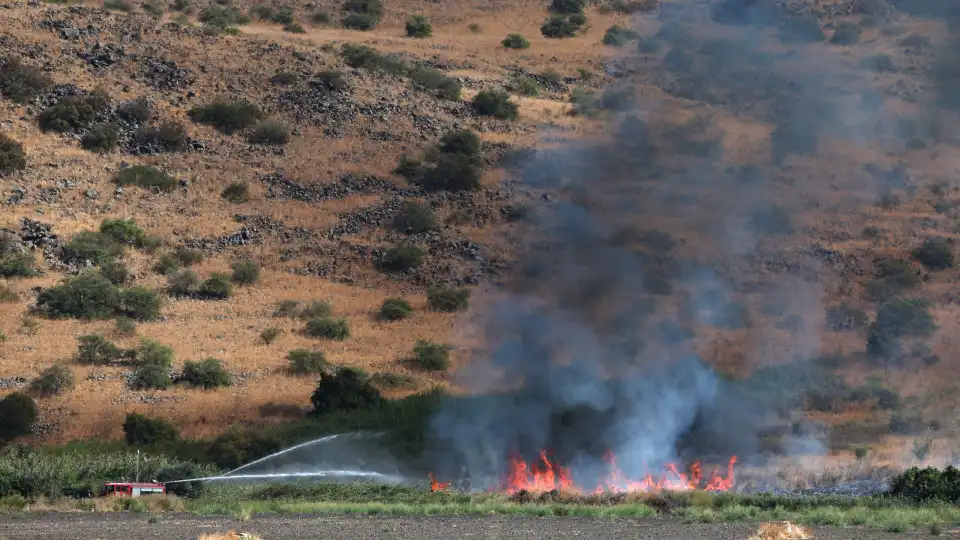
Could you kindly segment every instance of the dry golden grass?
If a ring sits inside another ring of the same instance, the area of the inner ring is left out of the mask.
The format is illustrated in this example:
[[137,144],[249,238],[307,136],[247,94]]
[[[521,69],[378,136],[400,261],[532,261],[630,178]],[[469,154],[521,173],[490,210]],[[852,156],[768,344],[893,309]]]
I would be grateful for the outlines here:
[[756,534],[747,540],[809,540],[814,538],[811,531],[788,521],[783,521],[779,522],[767,522],[760,525]]
[[197,537],[197,540],[260,540],[261,537],[249,533],[237,532],[231,530],[224,533],[205,533]]

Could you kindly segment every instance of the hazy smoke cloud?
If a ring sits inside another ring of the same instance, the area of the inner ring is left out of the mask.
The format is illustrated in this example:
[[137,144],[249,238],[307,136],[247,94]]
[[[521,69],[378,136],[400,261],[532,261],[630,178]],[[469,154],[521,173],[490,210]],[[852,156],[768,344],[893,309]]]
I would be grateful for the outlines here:
[[[723,360],[723,339],[740,340],[729,348],[731,370],[809,358],[821,352],[823,254],[802,241],[807,211],[839,213],[875,197],[881,182],[842,152],[842,148],[888,144],[894,135],[877,127],[892,124],[879,109],[870,88],[822,44],[824,37],[815,19],[782,11],[770,2],[724,0],[699,8],[664,4],[658,18],[639,18],[640,52],[620,60],[635,74],[607,91],[598,103],[626,101],[606,96],[641,83],[648,89],[629,111],[611,112],[610,137],[601,144],[583,143],[526,157],[520,176],[526,186],[552,192],[560,202],[541,203],[506,297],[494,302],[484,315],[487,350],[456,375],[458,384],[483,398],[453,401],[434,418],[433,430],[477,484],[487,483],[503,472],[512,451],[531,457],[538,449],[549,449],[584,478],[599,473],[604,450],[613,449],[626,473],[638,474],[669,461],[696,457],[720,462],[730,455],[759,456],[759,437],[766,425],[790,412],[776,408],[790,402],[787,387],[761,390],[717,374],[699,355],[717,339],[713,361]],[[812,159],[827,160],[843,175],[810,175]],[[822,209],[820,197],[841,190],[850,194],[843,203]],[[822,451],[821,444],[794,440],[784,451]],[[802,389],[803,377],[790,383]]]

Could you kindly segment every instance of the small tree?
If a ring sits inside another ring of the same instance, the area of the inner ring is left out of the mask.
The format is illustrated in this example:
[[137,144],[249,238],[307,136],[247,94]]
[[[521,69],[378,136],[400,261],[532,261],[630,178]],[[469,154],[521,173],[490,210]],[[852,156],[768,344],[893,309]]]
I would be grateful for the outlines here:
[[208,358],[198,362],[193,362],[189,361],[185,362],[180,381],[194,387],[200,387],[206,389],[210,389],[229,386],[232,384],[232,378],[229,372],[225,370],[221,361],[215,358]]
[[329,365],[323,353],[319,351],[312,351],[308,349],[297,349],[288,352],[287,359],[290,372],[296,375],[303,375],[323,373]]
[[143,340],[131,353],[134,363],[139,366],[150,365],[159,366],[168,369],[172,367],[173,361],[173,350],[168,346],[153,340]]
[[432,309],[444,312],[453,312],[466,309],[469,305],[470,291],[465,288],[445,288],[433,287],[428,290],[428,303]]
[[584,11],[584,0],[552,0],[549,8],[552,12],[560,14],[582,14]]
[[114,238],[103,233],[90,231],[81,231],[73,236],[67,244],[63,247],[61,256],[65,262],[82,263],[89,261],[94,264],[98,265],[114,259],[122,254],[123,248]]
[[247,285],[255,283],[259,280],[260,274],[260,266],[252,260],[241,260],[232,264],[232,280],[236,283],[242,285]]
[[510,100],[510,94],[501,90],[481,90],[474,98],[471,103],[472,108],[478,115],[490,116],[502,119],[511,120],[517,119],[518,115],[518,105]]
[[185,269],[168,275],[167,293],[171,295],[184,297],[195,295],[199,284],[199,279],[196,273],[189,269]]
[[123,430],[126,442],[130,445],[145,446],[173,442],[179,438],[179,429],[168,421],[161,419],[154,419],[138,413],[131,413],[126,416],[123,426]]
[[380,318],[389,321],[395,321],[407,318],[414,310],[406,300],[399,298],[389,298],[383,302],[379,312]]
[[8,442],[21,436],[29,434],[38,416],[36,406],[32,397],[20,392],[13,392],[0,401],[0,442]]
[[954,256],[951,242],[944,238],[926,238],[922,244],[913,250],[912,257],[930,270],[943,270],[952,267],[954,263]]
[[404,272],[419,267],[425,262],[426,254],[421,248],[413,245],[401,245],[394,247],[387,251],[382,262],[383,268],[391,270]]
[[444,371],[448,369],[450,365],[449,352],[451,348],[446,345],[438,344],[425,340],[418,340],[414,350],[416,362],[421,368],[432,371]]
[[75,379],[71,370],[66,366],[62,364],[54,364],[41,372],[38,376],[31,381],[29,387],[31,392],[38,397],[46,397],[58,395],[75,387]]
[[26,155],[23,149],[22,144],[0,132],[0,175],[5,174],[9,174],[26,168]]
[[147,321],[156,320],[160,315],[160,309],[162,305],[162,298],[153,291],[144,287],[139,286],[135,286],[121,292],[120,299],[120,313],[137,321]]
[[98,123],[91,126],[90,130],[81,137],[81,147],[87,150],[100,153],[107,153],[115,149],[118,143],[119,135],[117,125],[110,123]]
[[577,32],[581,29],[586,20],[583,15],[566,15],[558,14],[547,18],[541,26],[541,32],[544,37],[557,39],[562,38],[570,38],[575,37]]
[[530,41],[520,34],[513,33],[506,36],[501,43],[504,48],[515,49],[525,49],[529,48],[531,44]]
[[436,214],[428,205],[412,201],[405,201],[402,206],[399,213],[395,219],[393,225],[398,231],[410,234],[419,234],[438,228],[438,222]]
[[125,284],[130,281],[131,277],[129,270],[122,262],[114,260],[115,261],[108,261],[100,266],[100,273],[114,284],[119,286]]
[[407,37],[424,38],[432,36],[432,26],[424,15],[413,15],[406,22],[406,26],[405,26]]
[[208,299],[216,299],[220,300],[229,298],[232,294],[232,285],[229,279],[226,275],[219,273],[213,273],[210,277],[201,284],[197,293],[200,297]]
[[133,219],[106,219],[101,224],[100,229],[100,233],[109,237],[119,243],[136,247],[142,247],[146,241],[147,237],[146,233]]
[[253,126],[264,117],[263,113],[257,106],[242,100],[236,101],[221,97],[214,100],[210,103],[195,107],[188,112],[190,118],[197,123],[210,125],[222,133],[229,135]]
[[122,357],[123,351],[111,342],[105,339],[102,335],[91,334],[77,337],[79,344],[78,351],[75,357],[75,361],[80,364],[87,365],[108,365],[118,360]]
[[88,272],[67,280],[61,284],[41,291],[37,298],[37,306],[46,316],[54,318],[108,319],[116,315],[120,308],[121,298],[119,289],[105,277],[95,272]]
[[169,388],[172,384],[169,368],[154,364],[138,365],[134,371],[133,377],[130,383],[132,388],[141,390],[152,389],[164,389]]
[[263,330],[263,331],[260,335],[261,340],[268,345],[272,344],[283,332],[283,330],[279,328],[274,327],[270,327]]
[[312,415],[319,416],[339,411],[361,410],[372,408],[381,404],[383,399],[379,391],[371,383],[366,374],[356,368],[341,368],[335,374],[321,373],[319,384],[311,396],[311,402],[313,406]]
[[317,317],[307,321],[303,334],[313,338],[337,340],[343,340],[348,338],[350,334],[348,324],[346,320],[342,318],[322,317]]

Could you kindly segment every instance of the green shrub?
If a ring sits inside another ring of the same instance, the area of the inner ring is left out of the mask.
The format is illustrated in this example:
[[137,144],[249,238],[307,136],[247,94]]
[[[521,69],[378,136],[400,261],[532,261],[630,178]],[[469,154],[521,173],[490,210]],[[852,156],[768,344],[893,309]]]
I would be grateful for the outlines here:
[[513,33],[507,35],[501,42],[504,48],[515,49],[528,49],[531,45],[530,41],[520,34]]
[[944,238],[939,237],[935,238],[926,238],[922,244],[912,251],[913,258],[931,270],[942,270],[953,267],[954,261],[954,256],[952,248],[952,243]]
[[344,318],[323,317],[315,317],[308,320],[304,330],[304,334],[309,337],[322,339],[341,340],[346,340],[350,335],[348,323]]
[[432,36],[432,26],[424,15],[412,15],[406,22],[405,28],[407,37],[424,38]]
[[108,365],[117,361],[122,357],[123,351],[114,344],[106,339],[101,335],[93,334],[88,335],[82,335],[77,338],[79,342],[78,351],[74,359],[78,363],[84,365]]
[[475,157],[462,154],[442,154],[436,157],[431,167],[421,168],[417,175],[412,181],[428,190],[466,191],[479,189],[480,185],[481,174]]
[[426,254],[421,248],[413,245],[400,245],[394,247],[387,251],[381,264],[384,269],[404,272],[419,267],[425,262]]
[[332,19],[332,14],[328,11],[319,11],[312,14],[311,19],[312,23],[317,25],[321,25],[330,23]]
[[570,100],[573,107],[573,115],[591,116],[599,110],[599,100],[595,93],[582,88],[578,87],[571,92]]
[[480,33],[482,30],[482,26],[476,23],[472,23],[467,26],[468,30],[472,33]]
[[830,43],[837,45],[854,45],[860,42],[861,34],[861,29],[857,24],[849,21],[840,21],[836,26],[834,35],[830,38]]
[[517,104],[510,101],[510,95],[502,90],[483,90],[477,93],[471,103],[472,108],[477,114],[510,120],[515,120],[518,116],[518,108]]
[[54,84],[52,79],[39,68],[23,63],[19,58],[8,56],[0,61],[0,94],[17,103],[24,104],[34,100],[49,89]]
[[541,32],[544,37],[557,39],[562,38],[571,38],[576,36],[576,34],[582,27],[585,22],[585,18],[581,15],[553,15],[545,20],[541,27]]
[[249,199],[249,185],[245,182],[233,182],[224,189],[221,193],[222,198],[234,204],[241,204],[247,202]]
[[167,275],[177,270],[181,267],[181,263],[174,253],[163,253],[158,259],[153,268],[154,272],[163,275]]
[[122,262],[114,260],[115,261],[109,261],[101,265],[99,269],[100,273],[115,285],[123,285],[129,282],[131,278],[129,270]]
[[230,386],[232,383],[232,377],[225,369],[221,361],[215,358],[208,358],[198,362],[193,362],[189,361],[185,362],[179,381],[191,386],[207,389]]
[[341,19],[341,23],[345,28],[359,30],[370,30],[376,27],[380,20],[384,12],[384,7],[381,0],[347,0],[342,6],[343,15]]
[[148,446],[173,442],[179,438],[179,429],[164,419],[154,419],[138,413],[131,413],[126,416],[123,426],[124,438],[129,445]]
[[632,30],[621,27],[618,25],[614,25],[608,28],[602,39],[602,43],[609,46],[620,47],[627,44],[629,42],[639,38],[639,34]]
[[440,97],[453,101],[458,101],[461,96],[462,84],[456,79],[448,76],[438,69],[420,66],[410,71],[409,76],[412,82],[423,88],[436,91]]
[[274,327],[270,327],[265,329],[260,335],[261,340],[267,345],[271,344],[283,333],[282,329]]
[[105,111],[109,106],[109,101],[105,95],[98,92],[83,96],[68,96],[61,99],[56,104],[49,107],[40,112],[37,117],[38,124],[41,130],[62,133],[81,131],[87,128],[101,112]]
[[286,125],[276,120],[266,120],[257,126],[248,136],[248,142],[252,144],[261,144],[284,145],[288,143],[290,139],[290,132]]
[[379,18],[370,14],[354,13],[349,13],[342,18],[341,21],[342,26],[349,29],[365,31],[374,29],[379,22]]
[[423,369],[431,371],[446,371],[450,366],[449,352],[451,348],[449,346],[430,342],[425,340],[418,340],[414,350],[416,363]]
[[145,98],[128,101],[123,103],[118,106],[116,112],[119,118],[130,124],[144,124],[150,121],[153,117],[153,111],[151,106]]
[[284,25],[283,29],[285,32],[297,34],[302,34],[307,33],[303,26],[295,22],[291,22]]
[[151,1],[145,3],[142,5],[144,10],[151,15],[156,18],[161,18],[165,11],[165,4],[158,1]]
[[201,283],[197,291],[198,296],[207,299],[227,299],[233,294],[232,285],[228,276],[220,273],[213,273],[209,278]]
[[341,368],[335,374],[321,373],[319,384],[311,396],[311,401],[313,408],[310,415],[321,416],[340,411],[362,410],[376,407],[383,403],[383,399],[379,391],[371,383],[368,377],[360,370],[353,368]]
[[75,387],[75,379],[71,370],[66,366],[62,364],[55,364],[44,370],[35,378],[29,383],[29,389],[32,394],[38,397],[47,397],[57,395],[70,390]]
[[582,14],[584,11],[584,0],[552,0],[549,8],[551,12],[562,14]]
[[144,339],[129,353],[135,365],[140,366],[152,365],[161,367],[168,370],[172,367],[174,354],[172,348],[157,341]]
[[412,201],[405,201],[402,206],[399,213],[394,220],[393,225],[398,231],[410,234],[418,234],[437,229],[438,225],[437,217],[435,213],[428,205]]
[[0,175],[12,173],[26,168],[26,156],[22,144],[0,132]]
[[120,316],[116,319],[114,331],[115,335],[123,337],[127,337],[135,335],[137,331],[136,322],[132,318]]
[[188,114],[192,120],[198,123],[212,126],[220,132],[228,135],[253,126],[264,117],[263,113],[259,107],[242,100],[234,101],[222,97],[214,100],[210,103],[192,108]]
[[132,219],[106,219],[101,224],[100,229],[100,233],[109,237],[120,243],[137,247],[143,246],[147,238],[146,232]]
[[121,12],[129,13],[134,10],[134,6],[130,3],[125,0],[104,0],[103,4],[105,9],[110,10],[123,11]]
[[303,319],[307,319],[319,317],[330,317],[333,313],[331,305],[328,302],[320,300],[314,300],[307,306],[300,311],[299,317]]
[[287,353],[287,359],[290,372],[297,375],[319,374],[324,372],[329,365],[323,353],[319,351],[313,351],[306,349],[297,349]]
[[88,231],[81,231],[73,236],[69,242],[63,247],[61,256],[64,261],[83,264],[87,261],[97,265],[103,264],[116,258],[122,254],[122,246],[112,237],[100,232]]
[[133,136],[133,140],[136,145],[143,147],[148,147],[156,151],[173,152],[180,152],[189,149],[189,138],[183,125],[175,122],[165,122],[155,126],[143,126],[136,131]]
[[342,45],[341,54],[346,64],[351,67],[383,72],[395,75],[400,75],[404,74],[409,70],[409,66],[401,60],[393,56],[381,54],[371,47],[364,45],[346,43]]
[[539,95],[540,89],[540,84],[535,78],[524,76],[514,76],[509,80],[507,85],[510,90],[525,96],[530,96],[530,97]]
[[232,26],[248,24],[250,22],[250,18],[240,12],[237,8],[230,6],[225,6],[212,4],[200,11],[198,18],[199,21],[206,26],[216,30],[224,30]]
[[465,288],[445,288],[433,287],[428,290],[428,303],[431,308],[438,311],[447,312],[453,312],[463,310],[469,307],[469,303],[470,291]]
[[91,126],[90,130],[81,138],[81,147],[86,150],[104,153],[110,152],[117,147],[119,135],[118,130],[116,125],[111,123],[98,123]]
[[933,468],[922,469],[914,467],[891,479],[890,495],[907,498],[919,502],[941,502],[953,504],[960,501],[960,470],[950,467],[940,470]]
[[219,469],[231,470],[259,458],[265,457],[276,452],[281,449],[281,442],[271,435],[244,429],[233,428],[213,440],[207,449],[206,454]]
[[20,392],[14,392],[9,394],[0,401],[0,442],[8,442],[21,436],[29,434],[38,416],[36,406],[32,397]]
[[146,364],[137,366],[130,381],[130,386],[135,389],[145,390],[148,389],[165,389],[170,387],[173,383],[170,375],[169,368],[152,364]]
[[[299,306],[299,302],[295,300],[285,300],[280,302],[279,302],[273,314],[274,317],[294,317],[298,315]],[[330,313],[328,304],[328,312],[323,315],[329,315]]]
[[203,260],[204,256],[201,251],[183,246],[178,246],[174,251],[174,255],[181,265],[190,266],[197,264]]
[[8,255],[0,259],[0,277],[8,278],[17,277],[30,277],[36,275],[37,271],[35,267],[35,257],[33,253],[29,252],[21,252]]
[[120,308],[121,300],[119,289],[105,277],[96,272],[88,272],[66,280],[62,284],[42,290],[39,294],[37,300],[37,307],[47,316],[53,318],[107,319],[116,315]]
[[406,300],[399,298],[389,298],[383,302],[379,312],[380,319],[390,321],[395,321],[405,319],[413,312],[413,308]]
[[128,317],[137,321],[149,321],[158,319],[160,315],[160,309],[162,305],[162,301],[161,297],[151,290],[144,287],[136,286],[122,291],[120,296],[121,300],[120,310],[123,315]]
[[409,389],[417,387],[417,381],[414,377],[390,372],[376,372],[370,379],[371,384],[379,388],[395,390],[400,389]]
[[164,172],[151,166],[136,165],[122,169],[115,176],[114,181],[117,185],[122,186],[134,185],[148,190],[163,192],[169,192],[175,190],[178,184],[177,180]]
[[232,277],[233,282],[243,285],[247,285],[255,283],[259,280],[260,274],[260,266],[252,260],[243,260],[232,263]]

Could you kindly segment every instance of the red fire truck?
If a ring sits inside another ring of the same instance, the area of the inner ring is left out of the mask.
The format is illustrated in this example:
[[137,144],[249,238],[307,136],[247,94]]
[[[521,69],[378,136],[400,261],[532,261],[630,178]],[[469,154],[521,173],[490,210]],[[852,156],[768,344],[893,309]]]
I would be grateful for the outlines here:
[[137,497],[147,494],[166,494],[166,489],[165,484],[157,482],[107,482],[104,486],[104,496],[122,496]]

